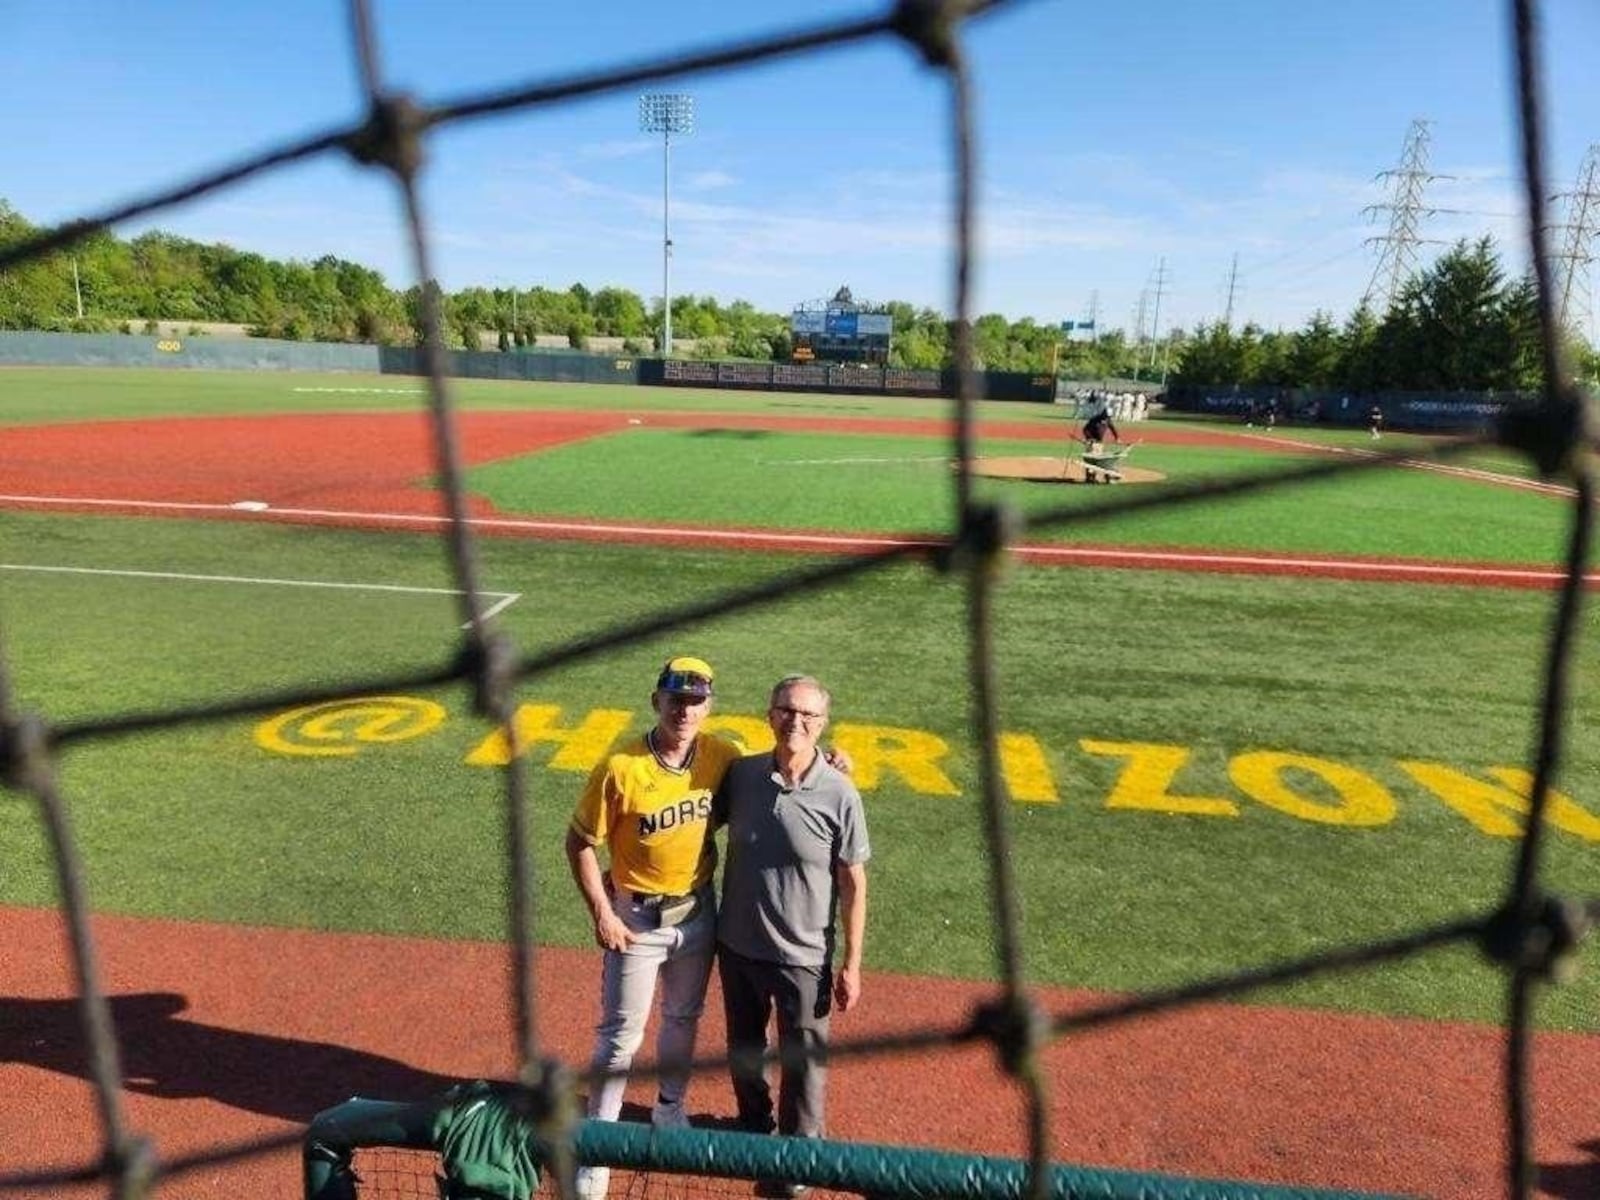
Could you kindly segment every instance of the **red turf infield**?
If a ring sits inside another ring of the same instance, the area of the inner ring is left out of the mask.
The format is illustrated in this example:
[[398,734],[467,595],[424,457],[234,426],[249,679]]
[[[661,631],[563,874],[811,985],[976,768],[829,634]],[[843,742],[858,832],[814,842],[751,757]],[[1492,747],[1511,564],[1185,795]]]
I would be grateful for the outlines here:
[[[1054,1154],[1060,1161],[1307,1185],[1465,1198],[1504,1195],[1500,1032],[1493,1028],[1266,1008],[1208,1006],[1060,1043],[1047,1052]],[[511,1073],[506,952],[498,945],[270,930],[101,916],[91,923],[123,1050],[128,1120],[169,1158],[221,1143],[295,1129],[318,1109],[355,1092],[400,1097],[424,1094],[449,1077]],[[0,908],[0,1094],[0,1175],[32,1166],[82,1164],[94,1154],[100,1136],[79,1045],[62,924],[52,911]],[[847,1138],[1006,1154],[1022,1152],[1021,1103],[984,1050],[837,1063],[830,1088],[832,1133]],[[1600,1038],[1547,1033],[1536,1040],[1534,1118],[1545,1196],[1571,1198],[1600,1196]],[[872,974],[859,1013],[837,1019],[840,1040],[915,1028],[954,1028],[990,989],[950,980]],[[584,1062],[597,1005],[598,954],[544,949],[537,960],[537,999],[543,1048],[570,1063]],[[164,1184],[162,1197],[289,1197],[297,1194],[293,1155],[281,1153],[250,1163],[205,1169]],[[732,1096],[719,1074],[697,1081],[689,1105],[697,1114],[728,1115]],[[1089,993],[1046,988],[1040,998],[1052,1012],[1089,1003]],[[702,1051],[715,1052],[724,1034],[714,993],[702,1031]]]
[[[105,422],[0,429],[1,504],[13,508],[90,511],[381,528],[437,529],[444,512],[440,494],[421,483],[436,471],[428,422],[420,412],[183,418],[178,420]],[[1016,551],[1026,561],[1047,565],[1086,564],[1125,568],[1312,576],[1362,580],[1549,588],[1560,578],[1553,569],[1389,559],[1034,544]],[[459,416],[461,461],[474,465],[627,428],[631,419],[676,428],[822,429],[841,432],[949,435],[948,421],[682,413],[628,413],[466,412]],[[465,508],[480,533],[496,536],[675,544],[833,554],[867,553],[926,541],[926,534],[845,535],[830,531],[737,529],[504,514],[480,497],[468,495]],[[1194,431],[1151,426],[1139,432],[1147,442],[1308,449],[1234,430]],[[1066,431],[1062,424],[983,423],[981,435],[1060,443]],[[230,507],[240,501],[265,501],[269,511],[241,511]]]

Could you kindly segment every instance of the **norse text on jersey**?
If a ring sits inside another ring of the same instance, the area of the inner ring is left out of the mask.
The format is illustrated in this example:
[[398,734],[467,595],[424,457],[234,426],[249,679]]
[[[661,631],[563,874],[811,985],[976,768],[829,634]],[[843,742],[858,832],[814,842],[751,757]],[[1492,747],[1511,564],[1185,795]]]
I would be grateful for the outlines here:
[[710,791],[701,791],[651,813],[638,815],[638,836],[642,838],[697,823],[703,823],[710,819],[712,798]]

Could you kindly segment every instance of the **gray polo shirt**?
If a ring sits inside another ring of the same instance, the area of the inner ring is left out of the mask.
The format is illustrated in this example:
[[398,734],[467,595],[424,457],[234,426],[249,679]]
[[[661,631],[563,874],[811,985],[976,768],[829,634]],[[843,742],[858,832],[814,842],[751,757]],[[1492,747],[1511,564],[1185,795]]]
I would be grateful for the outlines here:
[[857,788],[820,755],[793,790],[786,788],[771,753],[743,757],[731,765],[714,800],[714,815],[729,830],[717,940],[742,956],[758,961],[803,966],[821,966],[831,960],[837,902],[836,868],[865,862],[871,857],[863,807]]

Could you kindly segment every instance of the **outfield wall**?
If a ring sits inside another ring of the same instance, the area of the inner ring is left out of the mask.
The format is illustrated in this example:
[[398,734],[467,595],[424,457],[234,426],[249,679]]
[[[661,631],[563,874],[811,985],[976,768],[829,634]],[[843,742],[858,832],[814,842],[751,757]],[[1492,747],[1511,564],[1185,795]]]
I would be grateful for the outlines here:
[[176,338],[113,334],[82,334],[0,331],[0,365],[107,367],[150,367],[232,370],[258,370],[269,369],[314,372],[380,372],[379,346],[293,342],[262,339]]
[[[514,352],[447,350],[445,370],[451,377],[571,383],[628,384],[777,391],[928,396],[954,395],[957,372],[838,364],[802,364],[645,358],[575,352]],[[427,375],[423,352],[415,347],[315,343],[261,339],[225,339],[0,331],[0,365],[27,365],[232,370],[270,370]],[[1055,381],[1052,376],[1004,372],[975,372],[975,394],[984,399],[1054,402]]]
[[1375,403],[1382,409],[1386,428],[1436,432],[1480,433],[1489,431],[1511,406],[1530,397],[1508,392],[1425,392],[1385,391],[1368,393],[1228,385],[1193,385],[1170,388],[1164,399],[1167,410],[1236,417],[1240,422],[1260,418],[1270,401],[1278,401],[1278,423],[1366,427],[1370,407]]

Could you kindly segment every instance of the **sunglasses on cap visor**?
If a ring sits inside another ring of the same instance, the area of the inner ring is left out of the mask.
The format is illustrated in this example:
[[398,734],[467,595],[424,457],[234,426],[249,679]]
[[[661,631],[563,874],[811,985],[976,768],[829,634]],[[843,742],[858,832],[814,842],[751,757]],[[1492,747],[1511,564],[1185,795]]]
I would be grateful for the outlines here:
[[712,682],[704,676],[691,672],[669,671],[662,674],[658,682],[658,691],[703,697],[712,695]]

